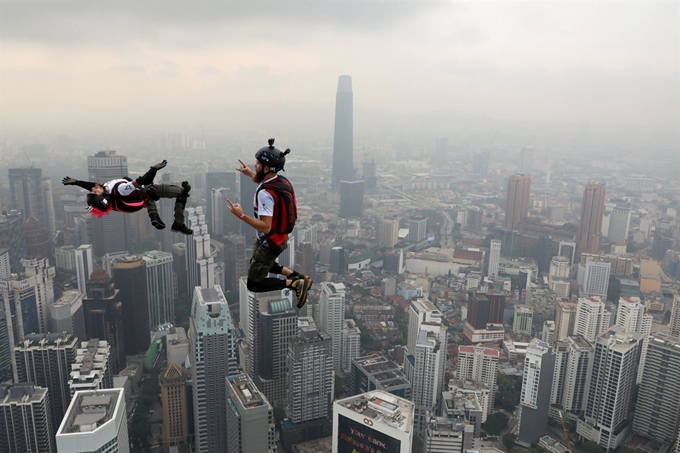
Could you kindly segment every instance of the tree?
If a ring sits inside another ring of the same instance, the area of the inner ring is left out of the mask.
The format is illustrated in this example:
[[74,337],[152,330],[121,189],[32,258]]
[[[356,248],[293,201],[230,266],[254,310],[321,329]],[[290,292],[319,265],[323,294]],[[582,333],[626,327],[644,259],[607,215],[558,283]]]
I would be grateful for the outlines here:
[[497,375],[497,380],[498,390],[495,397],[495,407],[501,409],[508,411],[513,411],[518,406],[521,392],[521,377],[512,376],[512,377],[507,376],[499,372]]
[[497,412],[487,417],[484,428],[488,434],[495,436],[499,435],[502,431],[507,425],[508,421],[508,417],[504,413],[500,412]]
[[610,276],[607,292],[607,300],[613,302],[618,302],[622,292],[621,288],[621,284],[619,280],[614,276]]
[[502,439],[503,444],[505,445],[508,450],[512,449],[515,445],[517,439],[516,435],[510,433],[503,436]]
[[579,447],[582,452],[583,453],[604,453],[604,449],[598,444],[594,442],[590,441],[586,441],[579,444]]
[[341,397],[345,393],[349,387],[351,383],[351,376],[347,375],[348,376],[342,376],[335,374],[335,393],[334,397],[337,398]]

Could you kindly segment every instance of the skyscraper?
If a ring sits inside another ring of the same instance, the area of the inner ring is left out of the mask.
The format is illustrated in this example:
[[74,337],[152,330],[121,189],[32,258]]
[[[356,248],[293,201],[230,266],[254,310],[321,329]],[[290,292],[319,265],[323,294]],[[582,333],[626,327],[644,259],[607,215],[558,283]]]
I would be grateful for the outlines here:
[[112,264],[113,280],[119,291],[119,297],[121,302],[125,321],[124,336],[126,355],[132,355],[145,354],[149,347],[151,338],[151,328],[149,324],[149,304],[148,300],[146,264],[141,255],[131,255],[119,258]]
[[574,335],[568,337],[566,342],[568,346],[566,365],[564,371],[563,391],[561,400],[556,403],[561,404],[562,408],[570,412],[578,414],[582,414],[586,407],[586,398],[592,372],[594,349],[593,345],[580,335]]
[[53,423],[53,433],[57,430],[71,399],[69,384],[71,365],[75,362],[78,344],[78,339],[70,334],[50,333],[46,335],[40,334],[29,334],[19,343],[15,346],[14,353],[17,369],[18,382],[28,382],[47,389],[49,394],[49,406],[51,410],[51,419]]
[[52,183],[50,177],[43,177],[43,190],[45,205],[45,212],[46,214],[45,221],[48,232],[49,238],[54,238],[56,231],[56,222],[54,205],[53,198]]
[[633,427],[634,432],[655,441],[672,444],[680,431],[680,339],[663,334],[656,334],[649,344],[645,372],[641,383],[635,408],[635,415]]
[[149,305],[148,309],[149,313],[149,327],[154,330],[161,326],[175,322],[173,286],[173,254],[155,250],[143,253],[142,257],[146,265],[147,281],[147,297]]
[[502,243],[500,240],[492,239],[490,242],[490,250],[488,267],[487,276],[495,280],[498,276],[498,268],[500,263],[501,247]]
[[528,216],[530,192],[531,178],[530,174],[517,174],[509,177],[508,182],[508,186],[506,195],[505,220],[505,228],[508,230],[516,230],[521,220]]
[[333,405],[333,421],[332,452],[351,452],[361,447],[365,451],[378,450],[393,453],[412,453],[412,446],[414,430],[414,403],[382,391],[377,390],[335,401]]
[[333,246],[330,251],[330,273],[340,274],[344,273],[346,268],[345,261],[345,249],[341,246]]
[[48,393],[47,389],[24,383],[11,385],[0,385],[0,452],[20,452],[53,453],[57,452],[54,441],[54,425],[52,421]]
[[608,288],[611,269],[611,264],[610,262],[588,259],[585,266],[583,284],[583,294],[591,296],[606,296]]
[[476,384],[484,386],[488,388],[490,392],[489,403],[487,407],[487,415],[491,414],[494,405],[497,374],[497,369],[500,355],[498,350],[481,346],[458,346],[458,379],[471,381]]
[[355,321],[351,319],[344,320],[344,325],[341,331],[342,343],[342,362],[341,367],[344,372],[350,372],[352,359],[359,356],[361,348],[360,345],[360,339],[361,331],[357,326]]
[[248,264],[248,260],[246,254],[246,241],[244,236],[239,234],[231,234],[224,237],[224,257],[226,270],[225,281],[225,289],[229,291],[234,291],[239,290],[239,279],[247,276]]
[[579,258],[581,253],[588,253],[597,254],[599,251],[599,241],[601,234],[606,188],[606,183],[588,183],[584,190],[581,212],[581,219],[579,235]]
[[336,99],[335,120],[333,154],[332,181],[332,188],[337,189],[342,181],[352,180],[354,176],[353,155],[353,103],[352,80],[350,76],[346,75],[340,75],[338,81]]
[[4,249],[8,250],[11,271],[17,273],[21,271],[21,258],[23,258],[25,253],[24,228],[22,216],[20,212],[16,211],[10,211],[9,213],[0,215],[0,249]]
[[4,382],[13,380],[13,353],[14,341],[12,331],[12,321],[11,314],[6,314],[4,303],[0,307],[0,382]]
[[527,447],[538,443],[539,438],[545,435],[550,407],[550,401],[555,363],[555,354],[550,346],[535,337],[528,345],[524,363],[523,382],[520,400],[520,415],[518,436],[517,440],[519,444]]
[[366,187],[369,190],[377,188],[377,180],[376,163],[372,158],[370,161],[364,161],[362,165],[362,173],[361,178],[365,181]]
[[607,236],[611,242],[615,244],[626,243],[628,239],[628,236],[631,216],[632,212],[630,208],[617,206],[613,210],[610,215],[608,232]]
[[574,326],[574,335],[580,335],[593,344],[600,335],[609,328],[611,313],[607,311],[604,303],[597,297],[590,297],[588,298],[579,298],[576,311],[576,316]]
[[532,148],[526,145],[520,152],[518,166],[518,173],[522,173],[531,174],[533,167],[534,157],[534,153]]
[[188,437],[189,431],[188,422],[189,418],[188,414],[187,383],[186,377],[181,368],[174,363],[170,362],[159,378],[161,390],[161,398],[163,409],[163,441],[165,452],[169,453],[172,446],[177,446],[188,443]]
[[41,221],[36,218],[31,216],[24,222],[25,238],[27,248],[26,255],[27,257],[40,259],[53,259],[53,247],[52,238],[49,236],[47,228]]
[[532,331],[533,313],[533,307],[524,305],[516,305],[515,307],[513,323],[513,332],[526,335],[531,335]]
[[645,307],[638,297],[634,297],[628,298],[620,297],[617,311],[616,324],[624,330],[628,332],[634,332],[643,335],[642,343],[643,341],[637,375],[637,384],[640,384],[644,373],[648,347],[650,341],[653,321],[653,317],[650,313],[645,313]]
[[287,379],[287,359],[289,343],[297,334],[297,312],[293,304],[293,296],[291,290],[285,290],[265,293],[250,294],[250,320],[251,329],[249,337],[251,376],[259,389],[264,393],[268,401],[275,407],[281,407],[285,406]]
[[385,247],[392,248],[398,242],[399,224],[399,220],[396,218],[386,218],[382,220],[380,233],[381,245]]
[[[129,250],[128,238],[130,227],[130,220],[127,214],[117,212],[113,212],[100,219],[93,219],[93,238],[94,254],[100,257],[108,253],[120,251]],[[88,172],[90,181],[102,183],[128,175],[127,156],[119,156],[116,151],[99,151],[92,156],[88,156]]]
[[287,382],[286,414],[287,418],[282,425],[282,431],[281,436],[284,449],[288,450],[292,444],[325,437],[331,434],[331,421],[332,417],[331,406],[333,395],[333,380],[334,379],[331,337],[326,333],[318,330],[312,318],[304,317],[298,319],[298,331],[297,336],[290,340],[287,359],[287,367],[288,371]]
[[320,314],[318,326],[320,330],[328,333],[331,337],[332,341],[333,369],[337,372],[341,371],[342,347],[341,331],[344,323],[345,301],[345,286],[341,283],[321,282],[321,293],[319,301],[320,309]]
[[447,328],[441,324],[425,322],[420,325],[414,352],[415,363],[413,367],[412,390],[412,400],[415,406],[414,425],[414,431],[417,436],[424,437],[430,418],[430,414],[434,413],[439,407],[443,386],[444,375],[446,366],[447,342]]
[[[32,216],[39,221],[43,226],[48,227],[48,219],[46,203],[43,186],[42,169],[33,167],[28,168],[10,168],[8,171],[8,177],[10,189],[10,195],[11,207],[21,212],[25,221]],[[53,202],[50,198],[49,203]]]
[[411,385],[406,378],[401,367],[384,356],[376,354],[369,355],[355,358],[352,362],[351,373],[351,390],[356,394],[364,393],[374,390],[381,390],[406,399],[411,399]]
[[185,213],[186,223],[188,227],[193,229],[193,235],[183,237],[186,248],[185,259],[185,268],[187,273],[188,291],[192,292],[194,287],[199,286],[202,288],[211,288],[214,284],[214,259],[211,253],[210,235],[208,234],[203,207],[194,207],[186,208]]
[[549,288],[554,292],[558,298],[566,298],[569,296],[570,284],[569,275],[570,277],[570,264],[568,258],[561,256],[554,256],[551,260],[548,279]]
[[273,409],[265,397],[257,388],[250,378],[245,373],[226,377],[227,395],[228,401],[226,406],[228,453],[276,453],[275,427]]
[[226,299],[220,288],[216,286],[211,288],[195,288],[193,297],[190,321],[190,355],[192,366],[192,378],[195,448],[196,453],[222,453],[227,451],[226,415],[227,409],[227,399],[225,379],[236,372],[236,354],[234,338],[234,328]]
[[[85,324],[86,338],[99,338],[107,341],[111,349],[112,373],[115,375],[125,368],[126,362],[124,317],[123,306],[119,292],[114,286],[112,279],[103,268],[97,268],[90,277],[87,297],[83,299],[83,307]],[[134,320],[129,320],[130,326],[134,328]]]
[[442,323],[443,316],[441,312],[430,300],[422,298],[412,301],[409,310],[409,320],[407,345],[408,353],[413,355],[422,323],[426,322],[439,324]]
[[555,325],[555,341],[566,341],[567,337],[574,334],[574,327],[576,319],[577,304],[572,302],[559,302],[556,304]]
[[87,295],[87,283],[89,280],[90,276],[94,270],[93,259],[93,248],[91,244],[83,244],[73,251],[74,255],[75,266],[78,285],[78,289],[82,295]]
[[427,217],[418,218],[410,219],[409,222],[409,233],[408,238],[410,242],[417,243],[421,242],[427,238]]
[[577,424],[577,433],[587,439],[597,443],[606,450],[618,448],[628,435],[626,426],[629,422],[628,417],[628,411],[631,402],[642,344],[642,335],[623,331],[618,326],[614,326],[608,331],[603,333],[596,341],[592,373],[585,410],[585,419],[580,419]]
[[675,337],[680,338],[680,295],[675,295],[672,303],[671,316],[669,324],[670,331],[669,332],[670,335]]
[[81,339],[86,339],[83,306],[83,296],[78,290],[68,290],[63,292],[61,297],[51,305],[49,307],[49,314],[48,331],[55,332],[67,332]]
[[343,180],[339,182],[340,194],[340,200],[339,217],[346,218],[360,218],[363,214],[364,188],[364,180]]
[[[209,234],[224,234],[220,231],[214,231],[214,225],[217,224],[213,221],[214,217],[213,212],[214,214],[213,206],[211,202],[213,189],[222,188],[229,188],[235,192],[237,188],[236,181],[236,173],[232,171],[233,172],[207,172],[205,175],[206,184],[205,188],[206,210],[206,222],[209,227]],[[218,215],[219,220],[223,220],[219,217]],[[226,200],[224,204],[226,206]]]
[[56,435],[57,453],[79,451],[83,451],[84,447],[91,451],[98,451],[110,453],[128,453],[130,446],[129,442],[125,393],[124,388],[88,391],[79,391],[74,395]]

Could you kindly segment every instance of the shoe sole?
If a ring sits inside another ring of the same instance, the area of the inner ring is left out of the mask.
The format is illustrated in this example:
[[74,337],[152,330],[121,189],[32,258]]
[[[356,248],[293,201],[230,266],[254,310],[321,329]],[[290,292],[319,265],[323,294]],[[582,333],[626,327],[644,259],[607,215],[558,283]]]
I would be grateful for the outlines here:
[[151,223],[156,229],[161,230],[166,228],[166,225],[163,223],[158,221],[152,220]]
[[312,280],[307,278],[304,282],[301,292],[301,296],[298,301],[297,308],[300,309],[306,304],[306,300],[308,292],[312,285]]
[[180,233],[184,235],[192,235],[193,233],[194,232],[190,233],[187,233],[179,230],[173,229],[170,230],[173,232]]

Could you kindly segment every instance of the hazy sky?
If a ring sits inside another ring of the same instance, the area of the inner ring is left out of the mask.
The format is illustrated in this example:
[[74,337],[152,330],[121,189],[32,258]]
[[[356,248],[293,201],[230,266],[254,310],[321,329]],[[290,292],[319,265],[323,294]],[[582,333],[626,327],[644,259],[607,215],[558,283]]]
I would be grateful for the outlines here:
[[115,2],[0,2],[0,118],[6,133],[14,128],[51,129],[83,123],[91,125],[136,123],[159,127],[168,118],[189,124],[203,121],[217,105],[235,116],[244,104],[272,101],[333,105],[338,74],[353,76],[355,106],[407,115],[444,111],[460,112],[506,120],[583,122],[605,126],[620,125],[627,130],[677,137],[680,118],[680,9],[677,1],[513,1],[493,2],[367,1],[325,1],[285,2],[272,0],[268,2]]

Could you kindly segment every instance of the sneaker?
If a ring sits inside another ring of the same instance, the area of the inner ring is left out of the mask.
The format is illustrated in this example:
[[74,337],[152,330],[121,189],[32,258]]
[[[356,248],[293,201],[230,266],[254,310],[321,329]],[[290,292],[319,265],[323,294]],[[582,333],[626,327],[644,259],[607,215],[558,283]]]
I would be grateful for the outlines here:
[[167,227],[164,223],[158,215],[159,214],[152,214],[148,217],[150,217],[151,223],[156,229],[161,230]]
[[187,235],[191,235],[193,234],[193,230],[189,228],[184,224],[180,224],[176,222],[174,222],[171,227],[171,231],[181,233]]
[[185,205],[186,205],[187,199],[190,196],[189,193],[191,191],[191,187],[188,181],[182,181],[181,185],[183,189],[182,193],[177,197],[177,201]]
[[297,308],[300,309],[305,305],[308,291],[312,285],[312,280],[308,278],[304,277],[303,278],[299,278],[291,283],[291,288],[295,291],[298,301]]
[[309,276],[300,274],[294,271],[294,272],[287,277],[287,278],[291,280],[291,282],[301,279],[305,278],[309,279]]

